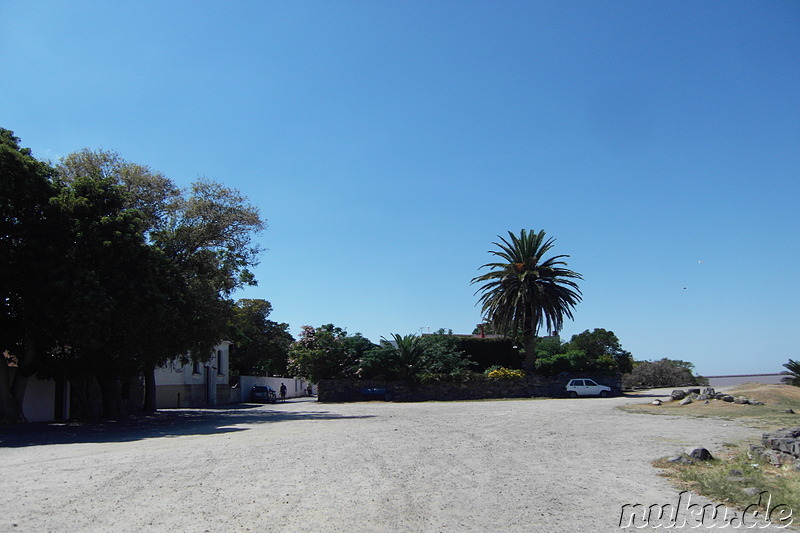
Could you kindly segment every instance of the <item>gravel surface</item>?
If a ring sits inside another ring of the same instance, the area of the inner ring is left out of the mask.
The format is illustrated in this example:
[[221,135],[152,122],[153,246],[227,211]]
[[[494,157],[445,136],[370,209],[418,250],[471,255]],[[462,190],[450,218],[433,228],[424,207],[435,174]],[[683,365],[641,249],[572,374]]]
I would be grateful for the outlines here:
[[4,497],[0,531],[155,531],[208,532],[251,531],[397,532],[418,531],[618,531],[623,504],[678,504],[679,492],[651,466],[652,459],[677,454],[696,444],[718,453],[724,444],[759,435],[730,421],[627,413],[615,408],[630,402],[649,402],[664,390],[644,393],[642,397],[454,402],[321,404],[307,399],[272,405],[199,410],[171,410],[126,422],[80,426],[36,424],[0,430],[0,489]]

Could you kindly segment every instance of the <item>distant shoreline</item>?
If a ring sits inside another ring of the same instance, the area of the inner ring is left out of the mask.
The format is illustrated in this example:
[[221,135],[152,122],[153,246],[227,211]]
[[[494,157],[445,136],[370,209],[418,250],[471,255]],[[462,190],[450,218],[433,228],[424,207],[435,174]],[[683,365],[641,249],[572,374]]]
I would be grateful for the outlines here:
[[722,387],[738,385],[750,382],[769,384],[780,384],[786,375],[779,373],[772,373],[768,374],[749,374],[705,376],[709,381],[709,386],[714,387]]

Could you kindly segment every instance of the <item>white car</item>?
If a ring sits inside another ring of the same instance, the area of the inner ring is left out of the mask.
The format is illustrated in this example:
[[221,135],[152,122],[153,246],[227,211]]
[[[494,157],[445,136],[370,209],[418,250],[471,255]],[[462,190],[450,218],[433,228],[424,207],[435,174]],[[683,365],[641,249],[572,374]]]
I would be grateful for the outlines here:
[[566,386],[566,390],[568,395],[573,398],[580,396],[593,396],[608,397],[612,389],[607,386],[598,384],[593,380],[585,378],[570,380]]

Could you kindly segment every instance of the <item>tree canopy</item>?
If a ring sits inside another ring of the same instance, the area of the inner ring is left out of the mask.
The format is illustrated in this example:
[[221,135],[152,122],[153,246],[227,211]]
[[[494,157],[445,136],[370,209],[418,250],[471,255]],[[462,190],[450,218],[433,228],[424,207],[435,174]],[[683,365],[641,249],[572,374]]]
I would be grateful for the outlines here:
[[256,282],[249,268],[256,264],[260,248],[252,238],[265,227],[256,208],[238,191],[208,180],[199,180],[183,191],[165,176],[142,165],[127,162],[115,152],[82,150],[66,157],[54,168],[35,160],[10,131],[0,129],[0,275],[1,349],[16,357],[19,367],[12,384],[7,365],[0,365],[0,391],[4,419],[20,418],[19,406],[27,376],[37,373],[43,376],[64,376],[78,383],[90,376],[98,379],[106,417],[125,413],[119,401],[120,379],[127,374],[144,372],[148,389],[146,408],[154,409],[154,368],[177,355],[204,359],[224,335],[233,310],[232,291]]
[[482,283],[475,294],[481,293],[479,300],[484,317],[502,334],[515,335],[520,331],[525,349],[526,365],[530,371],[534,367],[536,337],[540,328],[545,326],[548,332],[561,330],[565,317],[572,318],[572,311],[581,298],[581,293],[575,280],[583,279],[581,275],[566,268],[567,264],[564,260],[569,255],[557,255],[545,258],[554,246],[554,238],[547,238],[544,231],[535,232],[522,229],[518,236],[508,231],[508,239],[498,236],[501,241],[493,243],[498,249],[487,251],[499,260],[485,264],[479,268],[489,268],[488,272],[472,279],[472,283]]
[[233,342],[230,360],[230,379],[235,382],[240,375],[284,375],[287,371],[289,348],[294,340],[288,330],[289,325],[285,323],[278,323],[268,319],[272,309],[271,303],[262,299],[239,299],[232,308],[232,315],[228,323],[227,339]]

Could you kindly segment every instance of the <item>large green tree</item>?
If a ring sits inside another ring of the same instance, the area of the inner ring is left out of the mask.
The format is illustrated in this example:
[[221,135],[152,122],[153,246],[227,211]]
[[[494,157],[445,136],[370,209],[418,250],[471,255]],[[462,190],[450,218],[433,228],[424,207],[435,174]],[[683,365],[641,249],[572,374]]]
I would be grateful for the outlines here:
[[481,293],[479,300],[485,319],[492,323],[497,331],[510,336],[520,332],[525,350],[526,370],[534,370],[536,339],[539,327],[546,327],[547,331],[560,331],[565,317],[572,318],[572,311],[581,298],[581,293],[575,280],[583,279],[581,275],[566,268],[567,264],[564,260],[568,255],[545,257],[553,248],[554,238],[547,238],[544,231],[535,232],[522,229],[518,236],[508,231],[508,239],[498,236],[501,241],[492,243],[498,248],[487,252],[496,257],[497,261],[484,264],[479,268],[488,268],[489,272],[472,279],[472,283],[482,283],[475,294]]
[[[155,409],[154,368],[174,356],[204,358],[223,337],[233,306],[231,292],[244,285],[256,284],[249,267],[256,265],[259,248],[252,237],[265,226],[257,210],[237,191],[203,179],[182,191],[168,178],[143,166],[127,162],[113,152],[84,150],[63,158],[56,169],[34,159],[9,130],[0,130],[0,303],[0,350],[9,354],[0,364],[0,414],[4,420],[20,419],[19,408],[28,375],[67,376],[80,391],[79,382],[99,381],[106,416],[120,415],[120,377],[143,371],[147,386],[146,409]],[[7,360],[18,364],[13,383]]]
[[290,346],[288,370],[291,375],[305,377],[314,384],[322,379],[331,379],[356,377],[361,360],[365,354],[375,346],[371,341],[360,334],[348,335],[345,329],[330,324],[326,324],[316,328],[309,326],[303,326],[300,337]]
[[623,349],[619,340],[613,331],[606,330],[602,328],[596,328],[591,331],[587,330],[572,337],[568,344],[567,350],[582,350],[590,359],[599,361],[607,370],[625,373],[629,373],[633,368],[633,358],[630,352]]
[[[0,422],[23,420],[21,402],[26,388],[28,376],[36,364],[38,348],[49,343],[53,315],[47,303],[54,283],[58,280],[63,241],[56,236],[59,225],[53,218],[49,198],[55,194],[54,169],[34,158],[30,149],[20,147],[20,140],[9,130],[0,128],[0,351],[9,355],[0,359]],[[14,362],[14,377],[6,361]]]
[[237,381],[239,375],[284,375],[287,370],[289,348],[294,340],[288,330],[289,326],[285,323],[278,323],[268,319],[272,309],[271,303],[263,299],[240,299],[234,305],[231,319],[228,324],[227,340],[232,341],[230,364],[230,378]]
[[212,348],[225,335],[234,307],[231,295],[237,288],[257,283],[249,268],[257,264],[260,248],[252,237],[266,226],[257,209],[238,191],[209,180],[201,179],[182,191],[166,176],[147,167],[126,161],[114,152],[85,149],[65,157],[59,166],[60,174],[69,182],[86,175],[109,180],[123,190],[127,208],[135,209],[141,214],[143,222],[142,232],[151,252],[146,263],[148,272],[154,276],[150,285],[154,289],[147,295],[152,310],[144,316],[137,316],[136,324],[140,329],[141,343],[128,349],[144,375],[146,384],[145,411],[155,410],[155,368],[176,356],[200,359],[208,357]]

